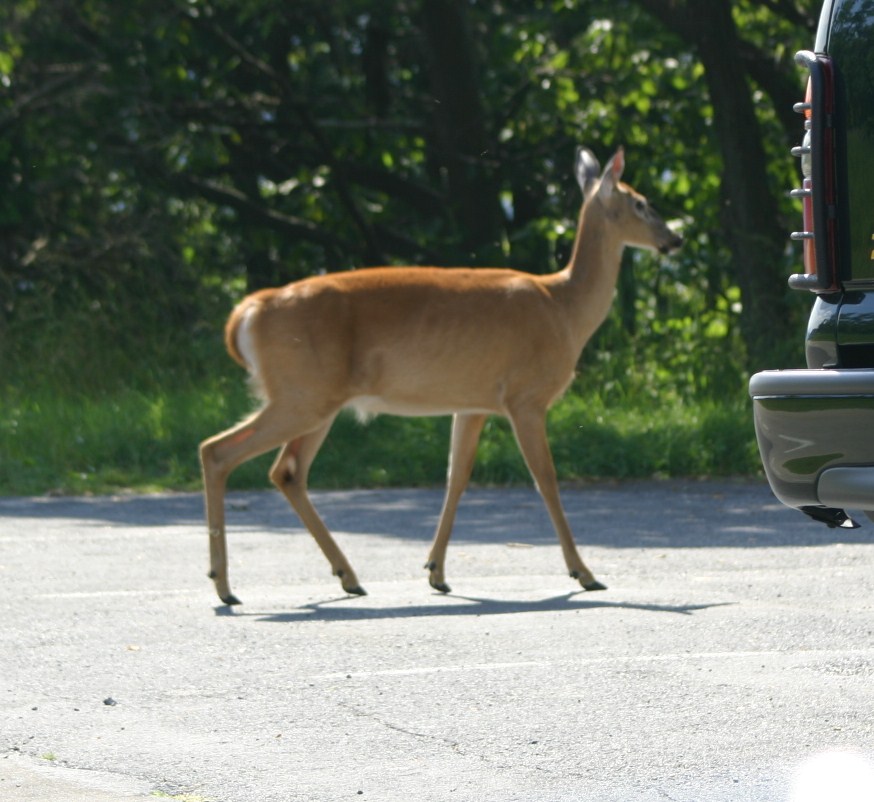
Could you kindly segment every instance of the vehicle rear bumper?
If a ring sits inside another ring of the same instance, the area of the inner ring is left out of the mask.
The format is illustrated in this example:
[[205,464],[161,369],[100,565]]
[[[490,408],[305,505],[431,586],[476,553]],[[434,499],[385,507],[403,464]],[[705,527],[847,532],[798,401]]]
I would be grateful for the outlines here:
[[763,465],[772,490],[779,500],[790,507],[846,507],[868,511],[874,510],[874,370],[863,369],[763,371],[750,379],[749,391],[753,401],[756,434]]

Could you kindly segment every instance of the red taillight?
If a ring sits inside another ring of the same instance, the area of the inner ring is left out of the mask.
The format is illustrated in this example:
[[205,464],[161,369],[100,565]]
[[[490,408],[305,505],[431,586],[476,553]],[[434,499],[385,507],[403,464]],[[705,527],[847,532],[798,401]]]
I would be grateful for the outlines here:
[[[815,235],[814,228],[812,190],[812,180],[809,178],[805,178],[802,185],[804,194],[802,199],[803,209],[803,224],[804,232],[811,232]],[[813,238],[805,238],[803,242],[803,259],[805,275],[816,275],[816,262],[815,247]]]
[[792,233],[792,238],[803,241],[805,273],[792,275],[789,280],[790,287],[821,292],[835,290],[838,284],[838,260],[835,107],[834,73],[830,59],[805,51],[796,54],[796,61],[809,69],[810,73],[804,102],[795,105],[794,110],[805,116],[805,137],[802,145],[792,150],[793,155],[802,158],[803,187],[789,194],[802,200],[804,230]]

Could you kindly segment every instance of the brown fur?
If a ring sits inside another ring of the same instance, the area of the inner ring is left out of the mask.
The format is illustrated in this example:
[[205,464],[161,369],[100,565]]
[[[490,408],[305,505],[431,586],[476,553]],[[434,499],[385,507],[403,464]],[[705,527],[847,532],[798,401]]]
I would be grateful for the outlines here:
[[444,561],[456,507],[470,474],[479,434],[489,413],[507,417],[555,526],[568,569],[587,590],[602,588],[579,556],[561,505],[545,429],[546,411],[570,383],[582,348],[610,310],[623,248],[627,243],[666,251],[680,242],[637,193],[619,181],[623,160],[619,152],[598,181],[585,174],[580,181],[586,194],[570,264],[560,272],[542,277],[508,269],[376,268],[311,277],[279,288],[263,290],[244,299],[231,314],[225,332],[228,351],[234,360],[246,366],[262,393],[265,405],[255,416],[201,444],[212,568],[218,594],[228,603],[236,602],[228,584],[223,502],[225,478],[242,461],[284,444],[270,477],[288,499],[322,549],[347,592],[363,592],[353,570],[308,499],[308,470],[339,409],[351,405],[361,414],[454,415],[446,498],[427,564],[432,586],[445,592]]

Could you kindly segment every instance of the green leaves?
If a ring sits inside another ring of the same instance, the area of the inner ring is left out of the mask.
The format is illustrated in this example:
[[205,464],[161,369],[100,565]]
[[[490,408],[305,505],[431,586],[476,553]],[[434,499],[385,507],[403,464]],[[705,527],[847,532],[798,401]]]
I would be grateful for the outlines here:
[[[427,47],[429,21],[416,2],[383,3],[377,16],[368,0],[288,2],[284,0],[80,0],[9,0],[0,9],[0,332],[0,369],[8,378],[39,356],[41,368],[67,377],[81,356],[80,341],[100,343],[91,359],[99,381],[134,382],[120,366],[134,352],[143,364],[191,364],[184,349],[209,337],[219,340],[222,316],[242,291],[315,273],[372,263],[503,264],[540,273],[561,268],[569,255],[580,199],[571,171],[574,147],[586,143],[603,161],[621,144],[628,149],[627,179],[683,230],[686,248],[668,261],[633,256],[612,316],[584,359],[594,361],[603,353],[645,353],[685,375],[707,374],[676,366],[697,359],[728,363],[740,388],[744,346],[738,323],[750,305],[737,306],[740,270],[726,222],[725,176],[739,165],[724,163],[700,53],[673,16],[650,12],[661,5],[706,15],[700,4],[621,0],[510,0],[449,4],[461,17],[457,41],[434,54]],[[773,101],[780,86],[799,84],[790,51],[809,40],[810,3],[763,4],[737,0],[731,5],[743,46],[737,58],[747,70],[772,174],[768,185],[790,230],[797,211],[781,194],[793,182],[782,116]],[[466,109],[440,118],[449,100],[436,89],[435,75],[448,75],[464,52],[470,61],[462,84],[476,93]],[[775,277],[790,273],[794,255],[766,266]],[[708,392],[714,381],[691,379],[690,392]]]

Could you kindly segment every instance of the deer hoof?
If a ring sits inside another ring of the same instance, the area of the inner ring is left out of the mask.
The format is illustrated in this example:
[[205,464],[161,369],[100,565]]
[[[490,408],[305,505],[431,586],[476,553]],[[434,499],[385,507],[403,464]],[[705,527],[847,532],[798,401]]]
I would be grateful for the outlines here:
[[242,603],[234,594],[230,594],[220,596],[222,602],[229,606],[239,605]]
[[347,578],[345,569],[339,568],[333,572],[341,581],[341,587],[347,594],[352,595],[363,596],[367,595],[366,591],[358,584],[356,584],[349,586],[342,580],[346,579],[348,581],[357,582],[357,578],[354,576],[354,572],[349,571],[353,575]]
[[[584,590],[588,591],[607,590],[606,586],[592,577],[590,582],[586,582],[583,580],[581,572],[577,570],[571,570],[569,576],[574,579],[579,581]],[[590,572],[588,575],[591,576]]]
[[[423,567],[430,572],[429,583],[438,592],[446,594],[451,592],[451,588],[445,581],[435,579],[434,575],[438,567],[436,561],[430,561]],[[442,571],[440,571],[440,575],[442,576]]]

